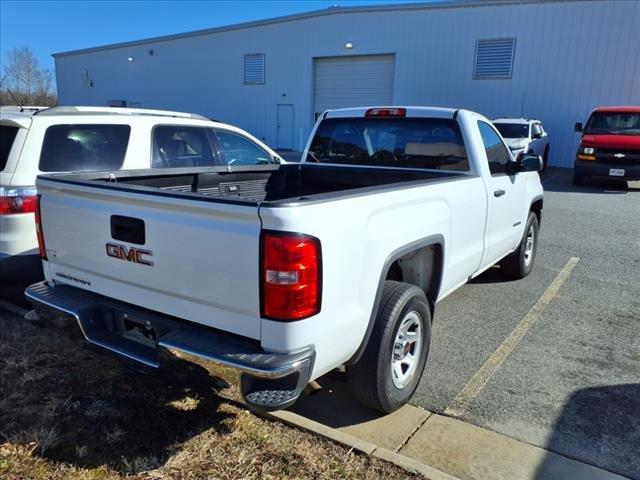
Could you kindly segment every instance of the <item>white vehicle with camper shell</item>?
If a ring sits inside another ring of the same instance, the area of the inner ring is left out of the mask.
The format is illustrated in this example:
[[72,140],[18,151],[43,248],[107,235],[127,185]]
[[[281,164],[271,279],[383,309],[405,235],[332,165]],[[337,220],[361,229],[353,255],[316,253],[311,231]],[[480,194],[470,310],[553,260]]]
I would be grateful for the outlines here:
[[550,148],[548,136],[540,121],[535,119],[515,118],[498,118],[493,120],[495,126],[501,134],[514,157],[521,153],[527,153],[537,155],[543,157],[543,169],[546,168]]
[[279,163],[283,160],[263,143],[240,129],[212,121],[200,115],[158,110],[100,107],[1,107],[0,112],[0,272],[3,283],[23,284],[43,279],[35,229],[34,215],[36,196],[36,177],[41,173],[83,171],[207,166],[254,163],[262,164]]
[[39,176],[38,229],[46,281],[30,286],[25,293],[43,321],[78,323],[87,341],[150,366],[160,366],[160,348],[180,350],[241,370],[241,391],[249,407],[259,410],[283,409],[294,403],[309,382],[344,364],[350,387],[362,403],[381,412],[392,412],[409,400],[422,376],[430,345],[435,304],[497,262],[513,279],[527,276],[534,265],[544,195],[537,171],[542,167],[540,157],[522,154],[515,161],[491,121],[467,110],[418,107],[375,107],[326,111],[316,122],[300,164],[190,168],[175,170],[86,173]]

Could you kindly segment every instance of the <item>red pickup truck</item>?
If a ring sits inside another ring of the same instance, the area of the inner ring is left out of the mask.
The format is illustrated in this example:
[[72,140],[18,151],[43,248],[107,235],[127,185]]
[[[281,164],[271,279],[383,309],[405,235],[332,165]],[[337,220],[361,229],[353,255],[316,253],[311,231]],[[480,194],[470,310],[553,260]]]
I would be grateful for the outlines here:
[[622,178],[628,180],[640,180],[640,106],[619,106],[617,107],[601,107],[594,110],[591,114],[585,126],[580,123],[575,123],[575,131],[582,134],[581,141],[577,152],[573,180],[573,185],[583,185],[585,177],[592,176],[600,176]]

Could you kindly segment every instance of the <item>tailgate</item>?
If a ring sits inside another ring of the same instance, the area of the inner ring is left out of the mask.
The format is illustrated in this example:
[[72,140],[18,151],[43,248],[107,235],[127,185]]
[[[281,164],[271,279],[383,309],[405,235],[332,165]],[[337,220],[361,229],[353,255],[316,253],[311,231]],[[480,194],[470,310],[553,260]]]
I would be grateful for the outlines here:
[[41,198],[42,225],[48,258],[45,268],[47,278],[160,312],[255,339],[260,339],[259,252],[260,223],[257,204],[236,204],[127,191],[127,187],[116,189],[42,179],[37,181]]

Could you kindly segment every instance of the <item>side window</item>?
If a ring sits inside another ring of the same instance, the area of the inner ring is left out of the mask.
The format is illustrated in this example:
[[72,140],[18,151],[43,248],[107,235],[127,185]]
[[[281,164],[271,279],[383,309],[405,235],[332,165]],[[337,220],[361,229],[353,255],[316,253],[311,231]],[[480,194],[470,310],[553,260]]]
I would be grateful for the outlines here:
[[153,139],[152,168],[196,167],[201,166],[212,166],[216,164],[205,127],[170,126],[158,126],[153,129]]
[[485,122],[479,121],[478,125],[485,149],[488,161],[490,171],[492,175],[506,173],[506,165],[511,159],[509,152],[494,129]]
[[227,165],[260,165],[272,163],[270,155],[252,141],[238,134],[229,131],[219,130],[214,130],[217,140],[218,138],[219,148]]
[[2,125],[0,128],[0,171],[3,171],[6,166],[10,152],[19,129],[18,127],[10,126],[6,125]]
[[534,138],[538,135],[542,135],[542,129],[540,124],[538,123],[533,123],[532,126],[532,131],[531,135],[533,139]]
[[118,170],[122,167],[130,136],[130,127],[126,125],[56,125],[48,127],[45,133],[39,163],[39,171],[46,172],[85,171]]

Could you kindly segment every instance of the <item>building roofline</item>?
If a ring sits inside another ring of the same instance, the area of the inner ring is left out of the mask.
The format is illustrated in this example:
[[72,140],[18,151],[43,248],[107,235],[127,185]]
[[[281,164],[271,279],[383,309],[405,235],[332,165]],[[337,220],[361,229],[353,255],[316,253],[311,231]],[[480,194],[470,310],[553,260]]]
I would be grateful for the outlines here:
[[342,7],[343,6],[335,6],[323,9],[272,18],[198,30],[176,34],[172,34],[142,39],[56,53],[51,56],[57,58],[95,52],[129,47],[207,35],[263,26],[332,15],[358,13],[373,13],[391,11],[424,10],[513,5],[549,3],[563,3],[581,1],[585,0],[438,0],[440,1],[402,4],[371,5]]

